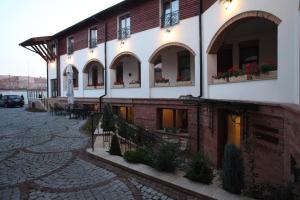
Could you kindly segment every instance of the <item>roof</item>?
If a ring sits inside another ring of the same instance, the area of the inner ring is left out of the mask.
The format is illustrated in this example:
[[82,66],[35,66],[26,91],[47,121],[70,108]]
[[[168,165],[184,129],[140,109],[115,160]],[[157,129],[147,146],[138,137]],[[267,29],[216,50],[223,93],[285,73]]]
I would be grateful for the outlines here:
[[51,40],[52,36],[45,36],[41,37],[37,37],[31,38],[19,44],[21,46],[29,46],[43,44],[48,41]]

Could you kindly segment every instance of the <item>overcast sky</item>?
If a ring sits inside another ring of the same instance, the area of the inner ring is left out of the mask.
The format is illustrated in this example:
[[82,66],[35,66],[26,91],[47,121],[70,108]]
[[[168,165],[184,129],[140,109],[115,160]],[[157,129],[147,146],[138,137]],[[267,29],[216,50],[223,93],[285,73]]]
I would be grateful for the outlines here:
[[46,62],[36,54],[19,46],[18,44],[32,37],[52,35],[88,17],[96,13],[121,1],[122,0],[1,0],[0,3],[0,60],[0,75],[19,75],[40,77],[41,76],[46,77]]

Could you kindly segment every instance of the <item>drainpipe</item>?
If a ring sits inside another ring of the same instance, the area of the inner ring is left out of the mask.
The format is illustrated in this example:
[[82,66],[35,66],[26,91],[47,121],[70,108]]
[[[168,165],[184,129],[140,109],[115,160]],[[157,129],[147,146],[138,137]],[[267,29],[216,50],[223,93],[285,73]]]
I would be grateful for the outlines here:
[[100,96],[99,99],[99,109],[101,113],[102,103],[103,96],[104,98],[107,94],[107,25],[106,21],[104,25],[105,27],[105,34],[104,49],[104,83],[105,91],[104,95]]
[[46,84],[47,88],[47,98],[49,98],[49,71],[48,73],[49,68],[48,68],[48,62],[50,61],[45,62],[47,63],[46,65],[47,69],[47,86]]
[[[203,94],[203,71],[202,66],[203,60],[202,39],[202,16],[203,4],[203,0],[199,0],[199,53],[200,63],[199,67],[200,71],[200,93],[198,97],[198,98],[202,98]],[[200,121],[199,123],[200,117],[200,104],[198,100],[197,103],[197,152],[201,151],[200,150]]]
[[58,39],[55,40],[57,52],[56,53],[57,57],[56,55],[56,73],[57,71],[56,86],[57,88],[56,91],[57,89],[56,93],[57,91],[56,97],[57,97],[61,96],[60,85],[61,85],[60,81],[61,83],[60,74],[60,55],[58,53],[59,46]]

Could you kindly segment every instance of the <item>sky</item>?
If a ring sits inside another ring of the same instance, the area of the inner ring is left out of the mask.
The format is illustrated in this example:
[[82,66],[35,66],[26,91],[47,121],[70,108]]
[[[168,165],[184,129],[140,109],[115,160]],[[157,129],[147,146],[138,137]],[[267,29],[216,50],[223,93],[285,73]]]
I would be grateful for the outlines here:
[[32,37],[49,36],[54,34],[104,9],[122,1],[123,0],[1,0],[0,3],[0,69],[0,75],[10,75],[42,77],[46,77],[46,63],[39,55],[19,46],[20,43]]

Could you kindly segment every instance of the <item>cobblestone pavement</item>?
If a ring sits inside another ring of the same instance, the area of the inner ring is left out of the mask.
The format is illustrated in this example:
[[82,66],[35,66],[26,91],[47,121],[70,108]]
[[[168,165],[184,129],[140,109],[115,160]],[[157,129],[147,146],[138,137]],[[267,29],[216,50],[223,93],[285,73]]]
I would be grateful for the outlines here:
[[107,200],[148,199],[197,199],[182,193],[175,190],[122,170],[110,165],[91,158],[85,153],[85,149],[90,142],[90,138],[79,131],[79,128],[83,125],[84,121],[74,120],[70,120],[64,117],[51,116],[49,113],[30,113],[21,108],[9,109],[4,109],[0,108],[0,200],[13,199],[59,199],[68,200],[103,199]]

